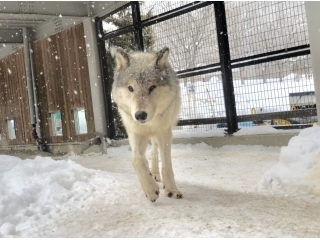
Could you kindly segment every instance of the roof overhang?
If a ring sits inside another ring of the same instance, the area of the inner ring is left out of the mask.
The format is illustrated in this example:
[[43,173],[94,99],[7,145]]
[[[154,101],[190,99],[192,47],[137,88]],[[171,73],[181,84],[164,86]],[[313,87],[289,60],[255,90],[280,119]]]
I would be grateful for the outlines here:
[[35,1],[26,2],[18,1],[0,1],[0,59],[8,55],[7,52],[20,46],[23,42],[23,37],[22,30],[24,27],[29,28],[33,40],[37,40],[49,36],[83,22],[84,19],[89,18],[93,18],[103,16],[128,3],[128,1],[100,1],[96,2],[92,1],[45,1],[41,2]]

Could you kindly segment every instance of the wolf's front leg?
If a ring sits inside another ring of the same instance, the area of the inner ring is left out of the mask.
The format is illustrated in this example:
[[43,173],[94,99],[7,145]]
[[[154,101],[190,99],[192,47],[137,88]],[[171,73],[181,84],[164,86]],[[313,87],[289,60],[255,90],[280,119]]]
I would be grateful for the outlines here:
[[151,139],[152,144],[151,155],[151,172],[153,175],[156,181],[159,182],[161,181],[159,169],[159,154],[157,141],[155,139]]
[[171,155],[172,133],[171,126],[170,128],[163,132],[161,134],[157,139],[158,140],[158,144],[160,155],[162,166],[162,170],[163,186],[165,191],[165,195],[169,197],[180,198],[182,198],[182,193],[177,189],[175,181],[174,176],[172,165]]
[[148,142],[148,138],[147,137],[135,134],[129,134],[129,139],[132,150],[133,158],[132,164],[135,171],[138,176],[141,186],[146,196],[151,202],[155,202],[156,200],[159,196],[159,187],[151,173],[149,169],[148,162],[145,156],[145,154]]

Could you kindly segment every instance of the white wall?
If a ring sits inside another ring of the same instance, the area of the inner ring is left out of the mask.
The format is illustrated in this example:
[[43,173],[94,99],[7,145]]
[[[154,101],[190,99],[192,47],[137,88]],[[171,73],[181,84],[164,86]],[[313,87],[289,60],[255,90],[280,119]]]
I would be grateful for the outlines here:
[[320,2],[307,1],[306,0],[305,5],[307,20],[309,38],[311,53],[312,65],[313,71],[313,75],[315,90],[317,110],[318,122],[320,121]]
[[95,126],[96,131],[102,134],[105,134],[107,130],[106,127],[106,121],[105,108],[104,104],[102,83],[101,81],[99,55],[97,45],[97,41],[95,25],[91,18],[88,18],[83,21],[86,45],[88,65],[91,91],[93,107]]

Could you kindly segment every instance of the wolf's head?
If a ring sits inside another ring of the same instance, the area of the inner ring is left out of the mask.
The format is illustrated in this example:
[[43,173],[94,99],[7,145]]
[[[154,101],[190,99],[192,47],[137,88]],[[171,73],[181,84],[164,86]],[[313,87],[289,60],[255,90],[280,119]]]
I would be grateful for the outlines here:
[[136,52],[129,54],[118,48],[112,48],[111,53],[115,59],[116,64],[114,80],[112,92],[114,101],[117,103],[119,109],[131,116],[133,120],[141,123],[145,123],[152,120],[155,116],[163,114],[175,98],[179,91],[179,87],[174,72],[170,66],[168,61],[169,49],[166,47],[158,52],[153,53],[147,52]]

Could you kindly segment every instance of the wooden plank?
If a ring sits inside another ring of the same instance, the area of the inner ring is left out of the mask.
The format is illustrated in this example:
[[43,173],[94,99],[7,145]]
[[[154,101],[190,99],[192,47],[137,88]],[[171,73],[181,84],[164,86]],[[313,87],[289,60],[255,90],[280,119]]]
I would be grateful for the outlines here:
[[[34,42],[35,63],[35,69],[39,91],[40,112],[40,116],[43,126],[43,136],[51,143],[78,141],[84,141],[93,137],[94,126],[93,109],[90,87],[89,75],[84,35],[83,24],[79,24],[69,29],[65,30],[50,37],[50,41],[48,38]],[[75,131],[73,117],[73,110],[77,108],[84,108],[86,114],[87,126],[89,134],[76,135]],[[60,110],[62,115],[63,137],[52,136],[49,126],[51,123],[49,118],[49,112]],[[42,76],[39,72],[43,72]]]
[[[86,117],[87,123],[87,127],[89,135],[89,139],[90,138],[94,137],[94,135],[89,133],[91,133],[95,131],[94,127],[93,110],[92,99],[91,95],[90,86],[89,71],[87,61],[87,55],[85,41],[81,41],[80,46],[82,47],[82,51],[79,51],[79,59],[81,60],[83,68],[81,68],[81,74],[82,80],[81,78],[82,88],[83,95],[82,93]],[[76,29],[77,33],[77,39],[82,39],[84,40],[84,30],[83,26],[79,25]]]
[[[0,109],[0,119],[1,143],[4,145],[11,145],[32,143],[29,106],[28,97],[24,59],[24,53],[23,48],[10,55],[0,61],[1,70],[0,87],[1,101],[2,103]],[[11,119],[15,121],[16,135],[16,139],[10,140],[8,135],[7,120]]]

